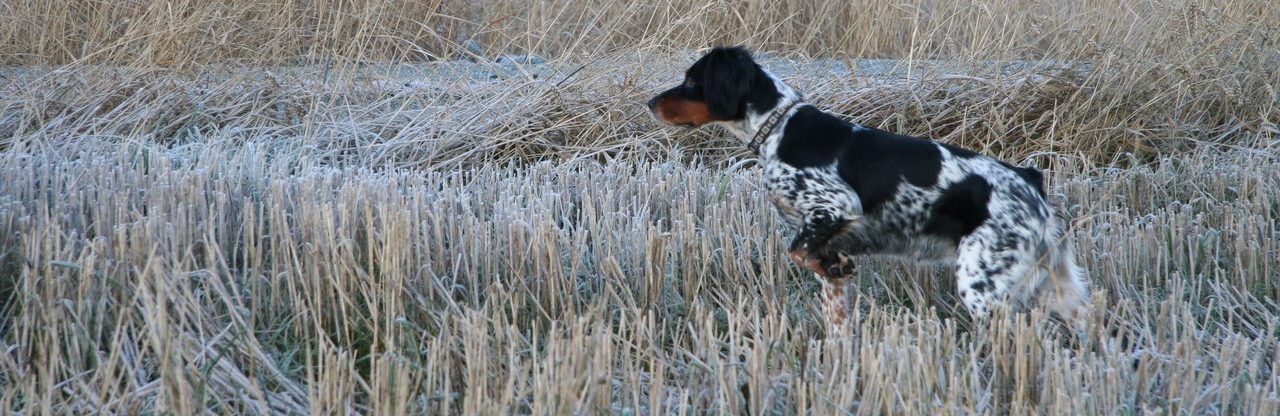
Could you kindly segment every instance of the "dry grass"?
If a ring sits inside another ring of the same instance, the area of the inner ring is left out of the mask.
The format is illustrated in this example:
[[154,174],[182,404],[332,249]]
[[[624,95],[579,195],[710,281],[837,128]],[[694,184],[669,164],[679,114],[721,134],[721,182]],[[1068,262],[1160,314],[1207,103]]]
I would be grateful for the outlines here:
[[[1107,164],[1126,152],[1146,161],[1208,143],[1275,148],[1280,130],[1280,9],[1267,0],[1234,1],[1226,4],[1100,1],[1094,4],[1063,6],[1023,0],[884,2],[790,2],[783,6],[753,2],[671,3],[655,5],[580,0],[516,3],[378,1],[262,3],[189,0],[166,2],[24,2],[0,13],[0,58],[11,64],[66,65],[55,76],[23,77],[9,73],[0,137],[107,135],[165,143],[228,129],[308,139],[308,149],[347,156],[357,152],[366,163],[433,167],[521,159],[651,156],[654,141],[673,133],[654,130],[640,104],[659,86],[672,82],[700,46],[744,43],[796,59],[791,77],[811,99],[867,124],[938,138],[1016,160],[1043,152],[1063,153]],[[673,136],[680,148],[719,159],[739,150],[734,144],[697,132]],[[900,58],[891,78],[859,70],[832,71],[856,58]],[[545,54],[553,61],[539,69],[491,63],[493,55],[505,53]],[[445,58],[470,58],[498,78],[458,76],[460,65]],[[415,65],[366,65],[370,59]],[[804,56],[834,57],[820,65]],[[429,81],[404,83],[413,76]]]
[[[0,62],[22,66],[0,70],[0,407],[21,414],[174,413],[564,414],[569,413],[813,413],[1275,414],[1280,411],[1280,130],[1280,8],[1261,0],[1217,4],[1100,0],[1069,6],[1020,0],[883,2],[671,2],[647,6],[615,1],[473,2],[348,1],[241,4],[194,0],[162,2],[11,2],[0,6]],[[699,46],[742,42],[779,54],[766,61],[816,102],[860,122],[965,145],[1017,162],[1033,160],[1049,171],[1050,192],[1072,223],[1078,256],[1098,287],[1089,343],[1065,348],[1030,316],[975,330],[957,307],[945,271],[888,260],[867,261],[848,337],[831,337],[815,316],[814,285],[781,255],[788,234],[759,193],[758,173],[739,146],[714,131],[684,132],[658,127],[639,104],[683,69]],[[1143,347],[1134,355],[1102,344],[1113,326],[1127,327]],[[539,53],[551,62],[526,67],[488,62],[497,53]],[[901,58],[895,69],[869,69],[852,59]]]

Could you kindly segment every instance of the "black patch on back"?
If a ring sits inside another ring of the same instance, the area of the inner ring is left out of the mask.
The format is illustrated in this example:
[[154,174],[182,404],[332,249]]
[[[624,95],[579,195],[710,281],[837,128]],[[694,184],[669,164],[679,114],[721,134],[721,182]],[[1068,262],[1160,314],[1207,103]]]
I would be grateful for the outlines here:
[[990,183],[980,176],[970,175],[946,188],[938,199],[932,210],[930,217],[923,230],[925,234],[946,238],[956,243],[963,237],[968,235],[990,217],[987,207],[992,189]]
[[852,134],[852,125],[829,114],[822,112],[811,106],[800,106],[786,123],[777,151],[779,160],[796,168],[802,168],[831,165],[841,150],[849,144]]
[[1044,187],[1044,178],[1042,173],[1038,169],[1031,167],[1016,167],[1018,168],[1013,168],[1025,181],[1033,186],[1039,194],[1041,198],[1046,198],[1046,195]]
[[865,212],[875,215],[885,203],[893,199],[903,181],[920,188],[935,187],[941,170],[941,153],[933,142],[923,139],[898,135],[875,129],[859,129],[851,132],[850,144],[840,155],[839,175],[858,192]]
[[778,156],[781,161],[798,168],[827,166],[838,161],[837,173],[859,196],[864,212],[872,214],[893,198],[903,180],[915,186],[924,188],[935,186],[941,169],[941,153],[932,141],[889,133],[878,129],[864,128],[855,129],[852,124],[810,106],[803,106],[787,122],[782,139],[778,147]]
[[[1044,180],[1043,175],[1038,169],[1031,167],[1017,167],[1003,161],[995,160],[1000,164],[1018,174],[1024,181],[1033,186],[1042,198],[1046,197],[1044,186]],[[955,157],[970,159],[987,156],[978,153],[967,149],[946,144],[939,143],[943,146]]]
[[937,143],[947,149],[953,156],[966,159],[970,159],[982,157],[986,157],[986,156],[971,150],[965,148],[959,147],[953,145],[942,143]]

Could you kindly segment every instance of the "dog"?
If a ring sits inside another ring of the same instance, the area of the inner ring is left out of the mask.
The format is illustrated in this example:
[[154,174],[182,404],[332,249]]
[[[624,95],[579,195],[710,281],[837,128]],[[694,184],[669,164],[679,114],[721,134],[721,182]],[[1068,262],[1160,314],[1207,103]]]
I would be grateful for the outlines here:
[[847,313],[845,287],[856,272],[853,260],[862,255],[893,255],[953,265],[958,296],[972,317],[985,321],[996,309],[1023,311],[1037,305],[1079,330],[1091,296],[1088,281],[1076,263],[1063,224],[1046,198],[1043,175],[1033,167],[1017,167],[963,148],[853,124],[806,103],[797,92],[755,62],[749,52],[740,47],[716,47],[689,67],[681,84],[655,96],[646,103],[651,113],[663,123],[692,128],[716,124],[730,131],[758,154],[768,195],[781,216],[800,229],[790,244],[789,257],[800,267],[816,274],[822,288],[822,304],[829,324],[842,325]]

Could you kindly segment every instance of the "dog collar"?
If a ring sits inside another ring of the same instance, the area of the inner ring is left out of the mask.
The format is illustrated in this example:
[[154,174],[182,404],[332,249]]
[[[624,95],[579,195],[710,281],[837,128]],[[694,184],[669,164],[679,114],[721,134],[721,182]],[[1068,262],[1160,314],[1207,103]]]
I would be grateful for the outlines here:
[[801,100],[795,100],[778,111],[772,112],[763,125],[758,130],[752,139],[748,144],[749,148],[757,154],[761,153],[759,147],[763,144],[764,140],[768,137],[781,119],[783,115],[787,114],[792,109],[801,103]]

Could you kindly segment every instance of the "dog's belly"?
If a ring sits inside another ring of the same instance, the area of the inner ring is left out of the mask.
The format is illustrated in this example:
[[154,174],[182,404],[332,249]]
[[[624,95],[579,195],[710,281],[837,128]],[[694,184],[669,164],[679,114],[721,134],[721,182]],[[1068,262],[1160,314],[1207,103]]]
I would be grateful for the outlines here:
[[928,223],[939,194],[938,190],[901,185],[891,199],[870,213],[863,213],[860,197],[832,169],[799,169],[780,163],[766,165],[765,183],[769,198],[780,216],[791,226],[801,226],[814,211],[822,210],[833,213],[849,221],[849,227],[830,241],[829,250],[850,255],[879,254],[899,256],[925,262],[948,261],[955,258],[955,242],[926,234],[923,227]]
[[850,255],[893,255],[925,262],[946,262],[955,259],[955,242],[924,233],[924,225],[928,223],[939,192],[905,185],[899,188],[891,200],[869,213],[862,213],[859,206],[846,201],[861,201],[851,189],[832,183],[840,178],[814,178],[814,172],[802,172],[810,177],[796,178],[797,170],[779,169],[771,171],[791,174],[768,177],[766,186],[770,200],[781,217],[792,226],[801,226],[813,208],[835,209],[851,220],[849,228],[830,241],[829,250]]
[[854,255],[891,255],[924,262],[947,262],[955,260],[956,245],[951,241],[914,230],[906,230],[888,225],[878,216],[869,216],[865,221],[856,225],[850,230],[834,239],[829,247],[838,252]]
[[926,262],[951,260],[955,257],[956,242],[926,232],[926,227],[932,220],[939,193],[936,189],[928,189],[902,184],[897,190],[892,199],[867,215],[862,223],[848,234],[854,246],[862,245],[866,254],[883,254],[900,256]]

